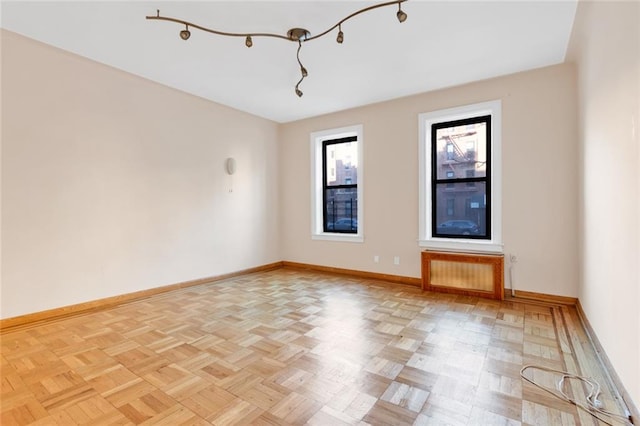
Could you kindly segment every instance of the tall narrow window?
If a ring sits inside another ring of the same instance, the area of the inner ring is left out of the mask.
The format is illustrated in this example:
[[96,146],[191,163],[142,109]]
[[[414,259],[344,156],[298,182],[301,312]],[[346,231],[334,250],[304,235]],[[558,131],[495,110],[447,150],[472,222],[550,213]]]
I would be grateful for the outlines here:
[[311,214],[312,234],[312,239],[359,242],[363,242],[363,226],[362,222],[363,214],[363,186],[362,177],[363,173],[362,154],[363,143],[362,132],[362,125],[311,133],[312,187],[312,210]]
[[[487,210],[491,207],[490,192],[490,147],[488,143],[491,139],[490,131],[491,125],[491,115],[431,124],[432,151],[431,158],[432,208],[435,213],[432,217],[432,235],[437,237],[458,238],[491,239],[489,216]],[[469,210],[455,210],[455,204],[464,205],[468,197],[475,201]],[[457,175],[462,177],[450,177],[450,167],[458,171]],[[479,147],[471,151],[460,147]]]
[[420,114],[420,204],[419,240],[422,247],[440,249],[502,252],[501,217],[501,101],[491,101],[482,103]]
[[448,160],[452,160],[455,158],[454,155],[454,147],[453,143],[447,143],[446,146],[446,159]]
[[[323,168],[324,172],[323,185],[323,232],[350,233],[356,234],[358,230],[358,199],[357,182],[351,178],[351,170],[357,168],[357,162],[355,165],[353,160],[357,158],[358,146],[357,136],[326,140],[323,143]],[[327,173],[329,169],[332,173]]]
[[449,216],[454,216],[455,212],[455,199],[451,198],[446,200],[447,201],[447,205],[446,207],[447,211],[446,215]]

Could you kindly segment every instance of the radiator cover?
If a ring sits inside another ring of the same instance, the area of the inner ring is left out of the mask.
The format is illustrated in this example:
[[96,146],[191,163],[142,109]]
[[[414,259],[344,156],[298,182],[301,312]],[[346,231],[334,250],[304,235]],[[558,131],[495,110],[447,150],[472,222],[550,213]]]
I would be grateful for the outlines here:
[[482,297],[502,300],[504,296],[504,256],[500,255],[442,252],[426,250],[422,252],[422,289],[428,291],[451,293]]

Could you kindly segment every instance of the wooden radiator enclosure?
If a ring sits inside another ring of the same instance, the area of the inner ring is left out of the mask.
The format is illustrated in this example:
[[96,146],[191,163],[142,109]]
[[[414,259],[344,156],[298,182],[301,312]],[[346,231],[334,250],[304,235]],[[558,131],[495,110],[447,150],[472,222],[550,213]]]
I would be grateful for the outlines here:
[[451,293],[489,298],[501,300],[504,298],[504,255],[493,255],[428,251],[422,251],[422,289],[428,291]]

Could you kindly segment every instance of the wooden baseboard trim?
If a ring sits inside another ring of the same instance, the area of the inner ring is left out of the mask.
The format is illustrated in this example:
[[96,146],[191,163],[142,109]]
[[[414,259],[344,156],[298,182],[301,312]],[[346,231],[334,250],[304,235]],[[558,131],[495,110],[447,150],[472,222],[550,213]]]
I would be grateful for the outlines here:
[[422,283],[421,278],[410,277],[379,273],[356,270],[333,267],[318,265],[293,262],[287,261],[283,261],[283,267],[332,273],[352,276],[365,279],[371,279],[407,285],[421,288]]
[[576,311],[588,338],[604,371],[608,374],[610,380],[613,384],[617,393],[616,397],[620,398],[629,411],[630,420],[633,425],[640,424],[640,409],[634,404],[633,400],[620,379],[606,353],[590,323],[578,299],[576,306]]
[[578,300],[577,298],[571,297],[524,291],[520,290],[515,290],[515,297],[511,295],[511,289],[505,289],[505,300],[510,301],[518,301],[518,299],[522,299],[554,304],[573,306],[577,304]]
[[252,273],[263,272],[278,269],[283,266],[283,262],[276,262],[259,266],[229,273],[148,289],[67,306],[4,319],[0,319],[0,334],[18,329],[42,324],[49,321],[56,320],[76,315],[109,308],[114,306],[139,300],[163,293],[231,278]]

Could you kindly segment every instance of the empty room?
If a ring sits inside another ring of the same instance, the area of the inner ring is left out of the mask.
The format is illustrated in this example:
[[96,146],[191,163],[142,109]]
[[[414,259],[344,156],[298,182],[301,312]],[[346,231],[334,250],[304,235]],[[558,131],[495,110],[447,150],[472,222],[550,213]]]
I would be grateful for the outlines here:
[[640,425],[640,1],[192,1],[1,1],[0,6],[0,118],[0,225],[0,423],[4,425],[136,424],[269,425]]

